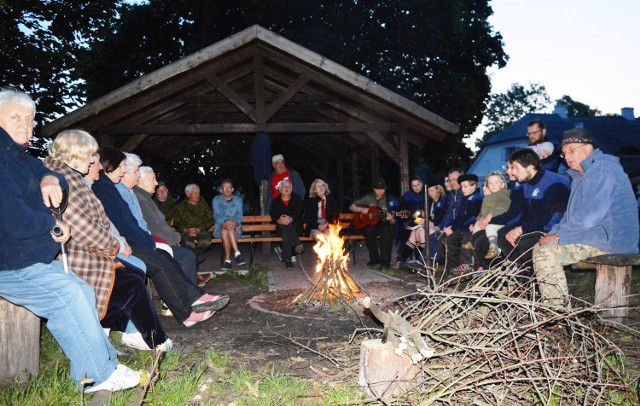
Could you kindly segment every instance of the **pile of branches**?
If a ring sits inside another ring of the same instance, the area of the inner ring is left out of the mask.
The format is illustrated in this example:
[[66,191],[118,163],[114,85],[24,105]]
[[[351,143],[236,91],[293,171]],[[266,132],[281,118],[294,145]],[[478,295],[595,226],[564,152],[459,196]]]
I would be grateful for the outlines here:
[[540,303],[535,284],[526,269],[511,265],[505,265],[469,277],[436,281],[432,279],[429,290],[423,290],[406,302],[400,314],[422,335],[434,353],[432,357],[421,361],[421,372],[415,386],[405,399],[421,399],[421,404],[553,404],[584,405],[618,403],[613,399],[638,400],[631,392],[621,361],[622,351],[604,336],[596,309],[583,303],[572,310],[560,309]]

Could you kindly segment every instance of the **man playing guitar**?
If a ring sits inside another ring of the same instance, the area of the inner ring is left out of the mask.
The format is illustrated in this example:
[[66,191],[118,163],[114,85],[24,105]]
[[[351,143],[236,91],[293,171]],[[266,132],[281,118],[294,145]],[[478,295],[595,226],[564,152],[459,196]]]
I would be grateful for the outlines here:
[[[378,179],[374,184],[372,188],[373,192],[368,194],[357,200],[350,206],[350,210],[354,213],[354,221],[367,219],[370,220],[377,219],[374,221],[370,221],[361,231],[365,238],[365,244],[369,253],[369,261],[367,265],[372,268],[390,268],[394,229],[396,221],[393,215],[394,209],[398,209],[400,205],[396,199],[386,193],[387,186],[383,179]],[[376,217],[368,214],[375,211]],[[381,221],[377,221],[380,216],[384,219]],[[377,238],[380,237],[379,242],[379,249]],[[379,211],[383,216],[377,215]]]

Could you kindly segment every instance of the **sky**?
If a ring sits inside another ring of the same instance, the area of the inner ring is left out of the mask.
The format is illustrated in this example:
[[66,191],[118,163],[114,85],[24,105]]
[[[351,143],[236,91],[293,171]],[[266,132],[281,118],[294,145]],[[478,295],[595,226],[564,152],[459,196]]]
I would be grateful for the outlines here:
[[635,107],[636,117],[640,111],[640,25],[637,20],[640,15],[640,0],[491,0],[494,13],[489,20],[495,30],[502,33],[505,51],[510,56],[506,68],[490,70],[493,92],[504,92],[514,83],[538,82],[544,85],[553,101],[566,94],[605,113],[620,113],[620,107]]
[[637,20],[640,15],[640,0],[490,0],[494,13],[489,20],[495,31],[500,32],[503,38],[505,52],[509,55],[507,66],[501,69],[489,68],[493,93],[503,93],[514,83],[526,84],[536,82],[544,85],[553,102],[565,95],[599,110],[604,114],[620,114],[621,107],[633,107],[636,118],[640,115],[640,25]]

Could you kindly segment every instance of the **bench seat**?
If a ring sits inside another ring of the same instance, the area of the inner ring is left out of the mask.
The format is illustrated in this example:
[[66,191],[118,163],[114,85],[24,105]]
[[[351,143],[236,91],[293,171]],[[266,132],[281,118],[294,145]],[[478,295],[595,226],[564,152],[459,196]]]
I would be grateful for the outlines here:
[[[276,230],[276,224],[272,223],[270,215],[248,215],[243,217],[242,222],[242,234],[237,242],[242,243],[250,243],[251,247],[249,264],[253,264],[255,245],[259,243],[268,244],[264,252],[270,253],[270,243],[279,243],[283,240],[275,234]],[[356,234],[352,226],[353,213],[341,213],[339,217],[339,221],[342,228],[341,235],[345,241],[345,247],[356,264],[355,247],[354,242],[364,240],[364,236],[360,234]],[[307,236],[300,236],[300,242],[313,242],[314,240]],[[211,244],[222,243],[221,238],[213,238]],[[221,250],[221,265],[224,260],[224,250]]]

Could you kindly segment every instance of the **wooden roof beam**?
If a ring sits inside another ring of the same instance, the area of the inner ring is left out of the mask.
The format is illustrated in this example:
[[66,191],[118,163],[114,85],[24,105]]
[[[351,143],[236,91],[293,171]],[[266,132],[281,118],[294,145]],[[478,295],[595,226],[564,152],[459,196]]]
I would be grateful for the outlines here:
[[367,123],[359,122],[337,123],[327,123],[308,122],[304,123],[268,123],[264,124],[250,123],[193,124],[158,124],[134,126],[124,125],[113,125],[104,127],[101,132],[109,134],[128,135],[144,133],[159,135],[189,134],[252,133],[259,131],[266,131],[270,133],[339,133],[362,132],[381,132],[392,131],[397,128],[405,128],[396,124],[384,123]]
[[256,122],[256,114],[255,109],[248,104],[241,96],[232,89],[218,77],[214,74],[210,74],[207,80],[222,94],[241,111],[254,122]]
[[277,100],[276,100],[267,107],[266,114],[266,118],[265,122],[269,121],[286,103],[290,101],[295,94],[296,94],[309,82],[310,78],[306,74],[302,74],[279,96]]

